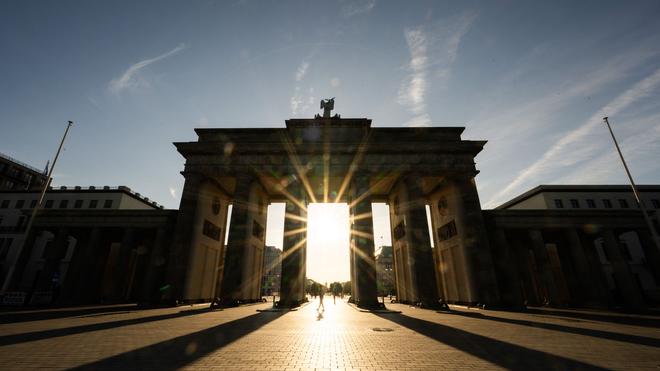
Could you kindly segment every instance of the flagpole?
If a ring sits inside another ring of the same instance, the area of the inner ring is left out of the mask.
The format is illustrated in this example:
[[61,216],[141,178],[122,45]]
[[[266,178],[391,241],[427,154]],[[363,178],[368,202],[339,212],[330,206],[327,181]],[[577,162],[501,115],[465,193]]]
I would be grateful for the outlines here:
[[608,120],[608,117],[604,117],[603,120],[607,127],[610,133],[616,148],[630,182],[633,193],[636,200],[643,214],[645,220],[649,229],[653,240],[657,249],[660,250],[660,239],[658,238],[658,234],[648,214],[645,206],[641,199],[635,183],[624,158],[610,124]]
[[47,179],[41,192],[38,201],[32,211],[32,213],[25,230],[23,239],[21,241],[18,250],[16,254],[16,258],[10,267],[5,278],[1,291],[3,296],[6,293],[10,286],[15,270],[20,258],[38,211],[41,206],[47,190],[52,180],[52,175],[58,158],[69,130],[73,123],[72,121],[68,121],[68,123],[54,158],[53,163],[48,172]]

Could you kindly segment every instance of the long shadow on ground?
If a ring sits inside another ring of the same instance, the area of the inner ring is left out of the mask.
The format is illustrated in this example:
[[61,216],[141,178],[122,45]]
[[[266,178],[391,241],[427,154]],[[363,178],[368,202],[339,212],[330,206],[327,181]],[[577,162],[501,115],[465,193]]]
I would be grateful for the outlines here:
[[78,367],[73,370],[130,370],[144,369],[173,370],[178,369],[249,334],[281,316],[284,312],[262,312],[193,333],[165,341],[107,358]]
[[618,333],[593,329],[573,327],[555,324],[515,319],[490,316],[480,313],[470,313],[455,311],[452,314],[476,319],[493,321],[511,324],[540,328],[550,330],[575,334],[606,339],[654,347],[660,347],[660,339],[622,333]]
[[171,319],[180,317],[200,314],[210,312],[209,308],[203,308],[194,310],[183,310],[179,312],[167,314],[150,316],[114,321],[90,324],[71,327],[24,333],[10,335],[0,336],[0,346],[15,344],[57,337],[77,334],[86,332],[110,329],[126,326]]
[[440,342],[496,365],[507,369],[516,370],[603,370],[605,369],[582,362],[513,344],[432,322],[407,316],[402,314],[374,314],[380,317],[398,324]]
[[651,316],[642,317],[636,316],[629,316],[616,313],[589,313],[573,311],[569,311],[546,309],[528,308],[523,311],[523,313],[528,313],[556,317],[566,317],[592,321],[605,322],[638,326],[660,328],[660,316],[651,317]]
[[137,310],[140,308],[135,304],[126,304],[128,305],[123,305],[100,307],[88,307],[76,308],[58,309],[36,310],[23,310],[8,312],[0,312],[0,324],[23,322],[53,319],[105,313],[109,313],[132,310]]

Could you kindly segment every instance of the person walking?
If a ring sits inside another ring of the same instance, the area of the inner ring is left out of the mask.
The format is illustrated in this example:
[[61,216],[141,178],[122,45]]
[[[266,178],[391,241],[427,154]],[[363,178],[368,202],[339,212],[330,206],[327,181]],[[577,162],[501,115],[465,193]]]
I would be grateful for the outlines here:
[[324,310],[325,310],[323,301],[324,297],[324,293],[325,295],[323,288],[321,287],[319,294],[319,305],[317,309],[317,311],[321,310],[322,307],[324,312]]

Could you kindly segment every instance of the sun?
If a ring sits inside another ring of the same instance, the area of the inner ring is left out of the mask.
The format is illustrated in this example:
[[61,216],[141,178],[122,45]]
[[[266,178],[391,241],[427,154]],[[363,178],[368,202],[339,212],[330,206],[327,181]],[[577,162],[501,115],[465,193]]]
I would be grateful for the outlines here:
[[349,218],[348,205],[340,203],[313,203],[308,205],[307,216],[308,223],[307,228],[307,276],[322,283],[336,281],[347,281],[349,277]]

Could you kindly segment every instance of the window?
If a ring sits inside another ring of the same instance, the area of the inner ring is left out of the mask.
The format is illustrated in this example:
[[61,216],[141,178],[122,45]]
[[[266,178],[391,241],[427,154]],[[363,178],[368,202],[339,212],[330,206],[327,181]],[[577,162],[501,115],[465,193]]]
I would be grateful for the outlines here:
[[54,201],[52,200],[47,200],[45,204],[44,208],[49,209],[53,207],[53,205]]
[[0,204],[0,208],[8,208],[9,206],[9,202],[11,201],[7,200],[3,200]]
[[612,208],[612,205],[611,200],[607,199],[603,199],[603,204],[605,208]]
[[68,208],[68,200],[61,200],[59,206],[60,208],[64,209]]
[[588,208],[596,208],[596,204],[594,200],[592,199],[588,199],[586,200]]
[[554,202],[555,208],[563,208],[563,201],[560,199],[554,199]]
[[573,208],[580,208],[580,205],[578,200],[576,199],[571,199],[570,201],[572,209]]
[[30,208],[32,208],[32,209],[36,207],[37,201],[38,200],[32,200],[30,203]]
[[15,203],[15,208],[18,209],[22,209],[24,206],[25,200],[17,200],[16,205]]
[[113,201],[111,200],[105,200],[104,203],[103,207],[106,208],[111,208],[112,206]]
[[626,199],[618,199],[619,205],[622,208],[627,208],[629,207],[628,203]]
[[97,208],[98,200],[90,200],[89,207],[90,208],[92,209]]
[[75,207],[77,209],[82,208],[83,200],[75,200],[74,205],[74,209]]
[[660,209],[660,200],[656,199],[652,199],[652,202],[653,208],[658,209]]

